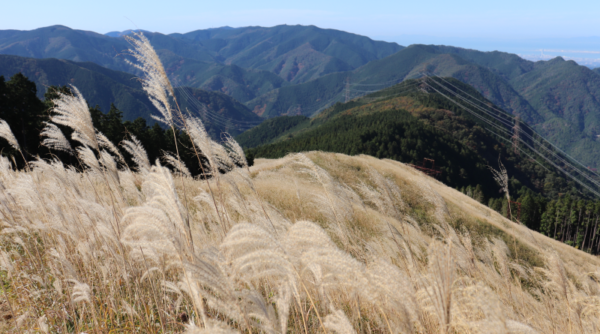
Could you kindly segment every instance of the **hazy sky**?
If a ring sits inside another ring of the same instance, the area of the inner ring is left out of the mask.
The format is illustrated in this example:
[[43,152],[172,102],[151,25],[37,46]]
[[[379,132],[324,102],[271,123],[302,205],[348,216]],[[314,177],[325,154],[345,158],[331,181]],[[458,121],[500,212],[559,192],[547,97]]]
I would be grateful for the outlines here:
[[600,35],[600,1],[507,0],[499,1],[461,0],[359,1],[340,0],[268,1],[245,0],[241,1],[183,1],[179,0],[161,1],[154,0],[138,1],[114,0],[85,1],[77,0],[43,0],[13,1],[3,0],[1,6],[0,29],[28,30],[56,24],[103,33],[116,30],[138,28],[165,33],[183,32],[227,25],[235,27],[254,25],[267,26],[282,24],[299,24],[338,29],[378,38],[393,38],[403,35],[421,35],[441,37],[465,37],[510,38],[591,36]]

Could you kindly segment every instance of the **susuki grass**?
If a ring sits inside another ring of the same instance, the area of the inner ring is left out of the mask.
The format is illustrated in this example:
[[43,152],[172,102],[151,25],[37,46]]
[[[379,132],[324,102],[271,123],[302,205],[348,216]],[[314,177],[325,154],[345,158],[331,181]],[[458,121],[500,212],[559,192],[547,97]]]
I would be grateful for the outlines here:
[[[158,161],[151,163],[135,137],[120,144],[136,166],[126,166],[120,150],[92,127],[76,89],[73,97],[61,96],[53,121],[73,128],[77,156],[86,169],[76,170],[57,161],[36,160],[24,171],[15,171],[7,157],[0,162],[0,249],[2,330],[12,332],[72,333],[389,333],[597,333],[600,329],[600,260],[512,223],[473,200],[400,163],[363,156],[353,157],[315,152],[291,155],[279,160],[259,160],[249,169],[239,145],[229,137],[223,146],[208,138],[200,120],[184,117],[169,100],[168,83],[142,37],[134,54],[142,69],[152,65],[145,85],[168,125],[179,126],[189,133],[199,154],[206,158],[205,179],[194,179],[176,153],[166,152],[164,160],[173,170]],[[49,148],[72,151],[59,128],[50,124],[44,132]],[[536,254],[534,262],[524,254]]]

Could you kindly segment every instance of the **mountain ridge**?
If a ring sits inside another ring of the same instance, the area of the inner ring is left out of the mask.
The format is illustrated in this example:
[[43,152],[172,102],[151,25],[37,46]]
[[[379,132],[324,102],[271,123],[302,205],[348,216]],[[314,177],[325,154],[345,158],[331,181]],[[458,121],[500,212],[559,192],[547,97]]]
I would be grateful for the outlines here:
[[[90,62],[84,63],[55,59],[36,59],[5,55],[0,55],[0,75],[7,79],[20,72],[36,84],[38,97],[42,99],[48,86],[56,86],[73,85],[78,88],[91,107],[98,105],[103,112],[108,112],[112,103],[123,112],[123,119],[132,121],[139,117],[144,118],[150,125],[155,122],[150,115],[158,113],[143,90],[141,84],[133,74],[111,70]],[[176,90],[182,105],[187,108],[195,115],[207,120],[204,111],[196,104],[201,103],[205,105],[211,113],[219,114],[220,119],[232,122],[207,122],[206,127],[215,138],[219,138],[222,131],[229,131],[234,135],[240,133],[247,128],[243,122],[251,122],[258,125],[262,119],[254,114],[244,105],[227,95],[220,92],[206,91],[196,88],[183,87]],[[188,92],[184,95],[179,92],[184,89]],[[192,96],[195,101],[187,101]]]

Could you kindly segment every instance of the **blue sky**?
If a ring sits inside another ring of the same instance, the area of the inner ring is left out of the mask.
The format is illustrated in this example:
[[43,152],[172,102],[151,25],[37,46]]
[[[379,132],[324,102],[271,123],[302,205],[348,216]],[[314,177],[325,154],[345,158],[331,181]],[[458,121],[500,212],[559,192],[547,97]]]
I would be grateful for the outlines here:
[[0,29],[14,29],[27,30],[55,24],[63,24],[74,28],[103,32],[130,29],[136,25],[141,28],[165,33],[182,32],[226,25],[237,27],[250,25],[271,26],[279,24],[311,24],[328,28],[334,28],[371,36],[427,35],[445,37],[567,37],[600,35],[600,1],[540,1],[518,0],[488,1],[475,0],[442,1],[438,0],[422,1],[354,1],[342,0],[266,1],[247,0],[241,1],[185,1],[177,0],[165,1],[149,0],[141,2],[120,0],[86,1],[57,0],[53,1],[2,1],[2,18],[0,22]]
[[[28,30],[56,24],[103,33],[136,28],[165,33],[184,32],[226,25],[236,27],[255,25],[270,26],[281,24],[299,24],[338,29],[363,35],[379,40],[394,41],[404,45],[413,43],[446,44],[488,50],[498,49],[518,53],[521,47],[514,46],[520,43],[524,52],[536,52],[540,48],[565,49],[563,41],[569,42],[574,37],[600,36],[600,1],[509,0],[497,1],[466,0],[450,1],[435,0],[405,1],[340,1],[307,0],[301,1],[205,1],[201,0],[189,1],[173,0],[169,1],[147,0],[142,2],[120,0],[80,1],[64,0],[46,1],[12,1],[4,0],[1,6],[2,10],[0,29]],[[588,51],[600,50],[600,41],[567,46],[570,51],[576,48]]]

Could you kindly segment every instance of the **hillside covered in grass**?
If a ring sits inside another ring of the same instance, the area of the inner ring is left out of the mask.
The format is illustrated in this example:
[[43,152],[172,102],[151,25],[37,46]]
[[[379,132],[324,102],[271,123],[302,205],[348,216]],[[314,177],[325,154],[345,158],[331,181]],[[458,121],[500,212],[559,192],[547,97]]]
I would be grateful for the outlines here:
[[109,172],[92,167],[82,173],[65,169],[60,164],[38,161],[29,172],[15,172],[4,158],[0,177],[9,196],[0,211],[5,218],[0,253],[3,287],[2,324],[4,331],[40,331],[185,333],[258,331],[274,333],[303,332],[313,333],[394,332],[546,333],[550,332],[595,333],[599,329],[599,259],[555,241],[508,220],[474,200],[398,162],[365,156],[352,157],[327,153],[312,153],[275,160],[258,159],[253,167],[237,169],[208,182],[174,175],[165,167],[156,165],[137,173],[126,170]]
[[[525,224],[530,228],[579,248],[595,253],[600,253],[600,231],[596,220],[600,215],[600,206],[597,198],[556,168],[539,157],[533,159],[533,151],[517,151],[512,143],[486,130],[486,123],[419,82],[413,80],[344,104],[337,104],[311,119],[301,120],[300,116],[275,118],[237,137],[241,145],[247,147],[247,155],[252,157],[280,158],[292,152],[318,150],[352,155],[363,154],[384,158],[436,169],[440,172],[437,178],[447,185],[463,192],[503,214]],[[510,178],[509,189],[513,203],[513,209],[506,196],[499,194],[499,187],[488,167],[498,168],[499,163],[506,166]],[[474,101],[481,98],[474,89],[455,80],[449,81],[472,96]],[[512,134],[512,125],[505,128]],[[534,132],[527,134],[531,140]],[[434,163],[423,159],[434,159]]]

